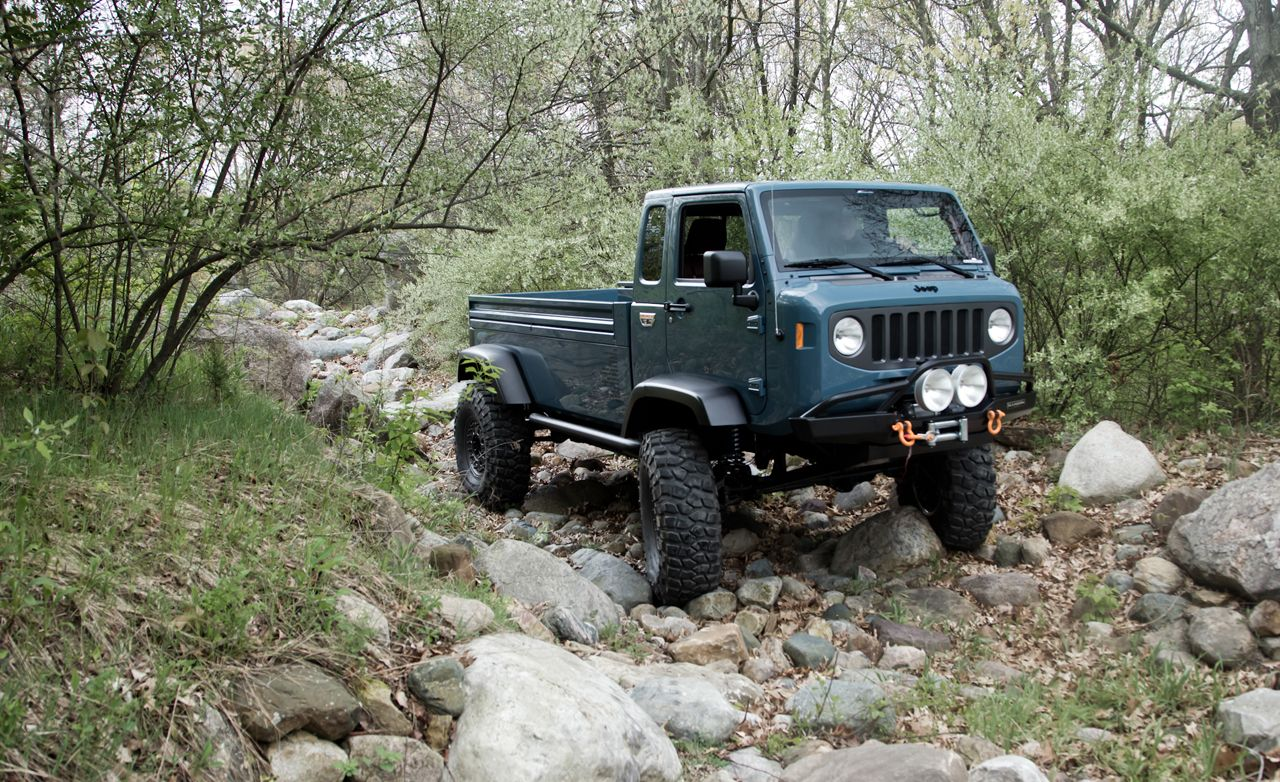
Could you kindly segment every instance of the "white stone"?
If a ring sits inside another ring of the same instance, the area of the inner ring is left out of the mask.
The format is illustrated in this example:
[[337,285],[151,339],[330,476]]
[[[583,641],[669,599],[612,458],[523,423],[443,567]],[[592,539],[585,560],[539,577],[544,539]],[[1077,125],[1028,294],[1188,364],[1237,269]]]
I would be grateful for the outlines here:
[[882,656],[878,664],[882,668],[890,670],[904,670],[915,673],[923,672],[928,660],[926,652],[915,647],[890,645],[884,648]]
[[1048,778],[1034,763],[1027,759],[1016,755],[1006,755],[986,760],[969,770],[969,782],[1048,782]]
[[272,776],[276,782],[341,782],[345,776],[343,766],[348,758],[342,748],[331,742],[320,739],[304,731],[298,731],[267,747],[267,754]]
[[305,299],[295,299],[283,302],[282,307],[295,312],[312,313],[322,311],[320,305]]
[[439,597],[440,606],[439,611],[441,617],[461,635],[471,635],[483,632],[493,624],[495,617],[493,610],[486,604],[478,600],[445,594]]
[[1100,504],[1131,497],[1165,482],[1166,477],[1155,458],[1143,443],[1124,432],[1118,424],[1110,421],[1102,421],[1085,434],[1068,453],[1058,484],[1075,490],[1085,503]]
[[1280,747],[1280,690],[1260,688],[1220,702],[1217,711],[1217,721],[1227,742],[1251,748],[1260,752],[1269,752]]
[[335,608],[354,626],[369,633],[372,641],[385,648],[390,642],[390,631],[388,619],[378,607],[358,595],[350,594],[340,594],[335,601]]

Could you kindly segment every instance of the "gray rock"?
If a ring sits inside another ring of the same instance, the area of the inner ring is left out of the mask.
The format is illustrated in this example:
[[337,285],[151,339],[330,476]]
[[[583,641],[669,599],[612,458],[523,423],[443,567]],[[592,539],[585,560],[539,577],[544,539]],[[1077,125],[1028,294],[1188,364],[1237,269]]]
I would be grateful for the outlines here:
[[741,663],[748,655],[742,630],[737,624],[729,623],[706,627],[672,644],[668,650],[675,661],[704,665],[722,660],[727,660],[735,664]]
[[1153,535],[1154,531],[1150,525],[1144,524],[1135,524],[1118,528],[1113,533],[1112,537],[1114,541],[1121,544],[1142,545],[1145,543],[1146,539]]
[[574,571],[568,564],[549,553],[527,543],[508,539],[496,541],[478,554],[474,562],[478,570],[489,577],[500,594],[515,598],[528,605],[546,603],[551,606],[563,606],[574,613],[580,620],[593,624],[599,629],[618,624],[619,617],[613,601],[604,591]]
[[1139,498],[1134,498],[1118,502],[1113,511],[1116,518],[1129,521],[1135,521],[1139,519],[1147,513],[1148,507],[1146,502]]
[[1076,732],[1076,738],[1086,744],[1097,744],[1111,741],[1115,739],[1115,734],[1110,731],[1104,729],[1093,727],[1079,727]]
[[495,617],[493,610],[482,601],[445,594],[440,596],[438,613],[445,622],[454,628],[457,634],[467,636],[483,632],[493,624]]
[[976,663],[974,667],[974,675],[975,681],[984,684],[1006,685],[1026,678],[1026,673],[1016,668],[994,660],[983,660]]
[[1164,483],[1166,477],[1155,458],[1144,444],[1126,433],[1114,422],[1102,421],[1085,434],[1068,453],[1058,484],[1074,489],[1087,504],[1102,504],[1134,496],[1146,490]]
[[1116,562],[1123,563],[1141,558],[1145,552],[1144,546],[1137,546],[1130,544],[1116,546],[1115,554]]
[[711,743],[723,743],[746,716],[730,704],[716,687],[706,681],[690,678],[653,678],[638,684],[630,693],[632,699],[674,738]]
[[1280,637],[1268,637],[1259,639],[1259,648],[1261,653],[1271,660],[1280,660]]
[[[813,600],[817,597],[815,590],[802,581],[796,578],[788,576],[784,576],[781,580],[781,593],[783,597],[802,602],[809,602]],[[839,600],[843,602],[843,595]]]
[[1200,583],[1228,590],[1252,600],[1280,599],[1280,461],[1266,466],[1250,477],[1230,482],[1208,497],[1198,509],[1178,520],[1169,533],[1168,546],[1175,561]]
[[1130,609],[1129,617],[1138,622],[1160,626],[1178,620],[1184,616],[1188,607],[1188,602],[1183,598],[1177,596],[1161,593],[1148,593],[1139,598]]
[[321,311],[322,307],[315,303],[305,299],[291,299],[283,302],[281,306],[285,309],[301,313],[316,313]]
[[1098,521],[1082,514],[1070,511],[1057,511],[1048,515],[1041,520],[1042,530],[1049,541],[1058,546],[1071,547],[1088,538],[1100,536],[1104,529]]
[[922,673],[928,661],[927,653],[915,647],[890,645],[884,648],[878,664],[881,668],[889,670],[904,670],[914,673]]
[[467,700],[464,668],[456,657],[447,656],[429,659],[414,667],[407,679],[407,686],[414,696],[426,706],[430,712],[456,717],[462,714],[466,706]]
[[571,440],[565,440],[556,446],[555,451],[558,455],[572,462],[580,460],[593,459],[601,460],[606,459],[612,455],[611,451],[588,444],[582,443]]
[[744,570],[744,575],[749,578],[762,578],[775,575],[773,566],[769,559],[765,558],[760,558],[747,564]]
[[968,782],[1048,782],[1048,779],[1033,762],[1023,757],[1014,755],[1004,755],[981,762],[969,771]]
[[970,601],[959,593],[941,587],[921,587],[923,588],[908,589],[895,596],[905,613],[919,621],[939,621],[962,624],[972,621],[976,615],[976,610]]
[[1196,510],[1209,495],[1208,491],[1199,487],[1172,487],[1152,512],[1151,521],[1152,526],[1161,533],[1168,532],[1176,521],[1182,517]]
[[963,735],[956,740],[955,750],[966,762],[971,767],[979,765],[988,760],[1006,755],[1004,750],[1000,747],[982,736],[972,735]]
[[321,385],[307,413],[307,421],[313,425],[324,428],[336,433],[345,432],[348,426],[348,419],[356,408],[367,403],[368,399],[359,386],[351,378],[335,374],[326,379]]
[[1217,707],[1216,719],[1224,740],[1229,743],[1250,748],[1259,752],[1270,752],[1280,747],[1280,690],[1259,688],[1223,701]]
[[1133,570],[1134,586],[1141,593],[1162,593],[1173,594],[1181,590],[1187,581],[1181,569],[1173,563],[1160,557],[1145,557],[1136,563]]
[[240,737],[220,711],[206,702],[198,707],[198,718],[193,720],[193,728],[198,744],[208,748],[204,767],[195,773],[194,778],[199,782],[257,782],[259,777],[246,752]]
[[838,512],[847,514],[858,510],[875,501],[877,495],[874,486],[869,482],[862,482],[853,487],[850,491],[837,493],[834,498],[833,505]]
[[968,778],[964,763],[960,756],[950,751],[923,744],[882,744],[878,742],[868,742],[857,747],[810,755],[787,767],[781,782],[965,782]]
[[261,742],[276,741],[297,730],[306,730],[323,738],[335,741],[344,737],[355,728],[360,712],[360,704],[347,690],[340,681],[315,665],[308,663],[292,663],[250,673],[243,676],[234,687],[232,701],[241,725],[250,736]]
[[[916,647],[931,653],[949,650],[952,646],[951,639],[945,634],[931,630],[897,623],[877,615],[869,618],[868,623],[881,643]],[[875,660],[877,656],[868,655]]]
[[379,337],[366,343],[365,350],[365,361],[362,367],[363,371],[370,371],[381,367],[388,357],[400,350],[406,349],[411,335],[404,333],[395,333]]
[[994,560],[999,567],[1013,567],[1020,564],[1023,541],[1022,537],[1011,535],[1002,535],[997,538],[995,547]]
[[373,341],[366,337],[355,336],[338,339],[310,339],[300,342],[301,346],[306,353],[312,357],[324,360],[331,360],[355,354],[368,348]]
[[896,714],[883,689],[875,684],[838,679],[811,682],[802,686],[787,700],[786,708],[797,722],[810,727],[830,730],[842,727],[850,730],[860,738],[891,735],[896,722]]
[[991,607],[1000,605],[1023,606],[1033,605],[1039,602],[1039,587],[1034,578],[1027,574],[1018,572],[975,575],[963,578],[957,581],[959,587],[969,592],[980,605]]
[[268,746],[267,753],[272,778],[277,782],[341,782],[345,776],[343,766],[349,757],[338,745],[321,739],[305,731],[297,731]]
[[1179,619],[1160,625],[1155,625],[1156,629],[1143,634],[1142,642],[1145,648],[1155,650],[1166,650],[1189,654],[1188,628],[1190,624],[1184,619]]
[[691,635],[697,631],[697,625],[687,618],[653,614],[641,616],[639,623],[646,633],[658,636],[668,642],[674,642]]
[[599,633],[593,625],[582,621],[571,611],[563,606],[557,606],[550,609],[543,618],[543,622],[555,635],[560,640],[573,642],[589,646],[595,645],[599,640]]
[[782,590],[782,579],[775,576],[758,579],[752,579],[742,582],[736,593],[737,599],[744,605],[761,607],[766,609],[771,608],[777,603]]
[[835,661],[837,649],[827,640],[808,633],[797,633],[788,638],[783,645],[783,649],[786,655],[796,667],[816,669],[826,668]]
[[729,531],[722,539],[722,552],[725,557],[740,557],[750,553],[758,547],[759,537],[749,529],[740,528]]
[[747,705],[756,703],[764,698],[765,692],[761,687],[739,673],[719,670],[713,667],[686,663],[652,663],[641,665],[634,664],[629,661],[624,662],[609,654],[600,654],[587,659],[588,663],[627,690],[654,679],[665,680],[695,680],[711,684],[729,703]]
[[1248,624],[1251,630],[1260,638],[1280,637],[1280,602],[1273,600],[1265,600],[1258,603],[1250,612]]
[[1188,638],[1191,652],[1210,665],[1219,664],[1228,668],[1235,667],[1251,661],[1257,656],[1257,645],[1244,617],[1230,608],[1204,608],[1196,611],[1191,617],[1188,630]]
[[729,763],[727,769],[732,778],[738,782],[774,782],[783,775],[783,766],[779,763],[763,756],[757,747],[747,747],[728,754],[727,759]]
[[1122,595],[1134,588],[1134,579],[1129,573],[1118,570],[1108,572],[1104,579],[1104,583],[1114,589],[1118,594]]
[[839,539],[832,557],[830,572],[838,575],[855,576],[859,567],[867,567],[883,577],[927,563],[942,555],[943,547],[927,520],[914,508],[901,508],[877,514],[855,527]]
[[390,629],[388,619],[379,608],[362,597],[354,594],[340,594],[335,600],[335,608],[351,625],[369,636],[372,641],[385,649],[390,643]]
[[367,733],[407,736],[413,735],[414,726],[393,702],[391,688],[381,680],[369,678],[359,681],[354,689],[354,693],[359,700],[364,713],[360,723]]
[[820,530],[831,526],[832,522],[831,518],[826,514],[814,511],[807,511],[802,513],[801,519],[807,530]]
[[626,562],[609,554],[592,549],[580,549],[570,556],[570,561],[579,568],[582,575],[598,587],[616,603],[622,606],[624,610],[630,611],[634,606],[651,602],[652,592],[648,581]]
[[255,390],[289,406],[295,406],[305,394],[310,373],[310,358],[293,336],[282,330],[263,323],[214,315],[192,336],[195,343],[208,343],[206,349],[223,351],[226,360],[239,364],[246,384]]
[[690,601],[686,608],[688,615],[692,618],[699,621],[719,621],[725,618],[737,610],[737,598],[733,593],[723,589],[719,589],[700,596]]
[[474,658],[467,672],[468,706],[457,725],[446,768],[453,779],[496,780],[523,782],[559,780],[642,780],[646,782],[674,782],[682,772],[675,748],[659,726],[621,688],[602,673],[565,650],[523,636],[506,634],[486,636],[466,645],[460,652]]
[[1050,557],[1052,552],[1050,543],[1046,538],[1036,535],[1024,540],[1021,547],[1021,559],[1023,563],[1033,566],[1038,566],[1042,564]]
[[353,782],[401,782],[408,779],[417,782],[440,782],[444,771],[444,760],[439,754],[425,743],[408,737],[384,735],[361,735],[351,737],[349,741],[349,759],[358,766],[351,776]]

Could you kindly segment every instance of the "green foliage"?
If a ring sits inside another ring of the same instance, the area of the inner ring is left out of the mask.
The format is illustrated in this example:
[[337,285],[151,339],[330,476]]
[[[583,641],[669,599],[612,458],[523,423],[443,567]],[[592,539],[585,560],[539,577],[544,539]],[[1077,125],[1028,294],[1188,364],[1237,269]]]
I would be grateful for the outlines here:
[[1069,486],[1061,485],[1056,485],[1046,493],[1045,498],[1052,510],[1079,512],[1084,511],[1084,505],[1079,492]]
[[1082,621],[1110,621],[1121,604],[1120,597],[1116,590],[1103,582],[1096,574],[1088,574],[1077,585],[1075,591],[1077,597],[1087,606]]

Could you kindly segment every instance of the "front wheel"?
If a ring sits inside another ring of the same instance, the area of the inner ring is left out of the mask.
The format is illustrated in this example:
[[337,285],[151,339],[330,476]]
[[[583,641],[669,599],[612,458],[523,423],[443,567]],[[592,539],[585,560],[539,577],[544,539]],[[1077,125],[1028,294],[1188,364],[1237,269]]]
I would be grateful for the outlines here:
[[646,576],[659,604],[682,604],[719,586],[721,575],[721,516],[715,475],[705,448],[694,433],[679,429],[662,429],[646,433],[641,441],[638,478]]
[[521,409],[500,403],[492,392],[472,385],[462,395],[455,416],[455,447],[457,467],[463,489],[476,497],[484,507],[498,512],[520,505],[528,491],[530,480],[530,451],[532,443],[532,432]]
[[897,480],[899,505],[917,507],[930,522],[942,543],[951,550],[974,551],[983,544],[993,525],[996,505],[996,493],[994,461],[988,446],[917,456],[909,460],[903,473]]

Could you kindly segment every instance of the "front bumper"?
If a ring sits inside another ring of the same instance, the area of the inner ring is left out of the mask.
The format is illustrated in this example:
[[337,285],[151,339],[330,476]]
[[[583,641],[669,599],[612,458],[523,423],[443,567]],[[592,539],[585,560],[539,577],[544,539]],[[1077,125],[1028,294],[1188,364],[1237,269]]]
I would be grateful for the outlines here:
[[[998,383],[1018,382],[1018,392],[991,396],[984,405],[955,412],[925,413],[912,402],[912,389],[919,374],[940,365],[933,363],[921,367],[909,377],[841,395],[825,401],[800,416],[790,419],[793,437],[817,445],[866,445],[906,451],[893,425],[908,422],[917,434],[933,431],[943,432],[946,436],[937,438],[932,446],[921,439],[919,448],[945,448],[968,443],[985,443],[993,439],[988,430],[989,412],[1004,413],[1001,418],[1005,422],[1027,415],[1034,407],[1037,399],[1030,374],[992,373],[988,366],[989,384],[993,390]],[[842,415],[824,415],[826,411],[846,402],[887,394],[887,399],[874,411]],[[962,437],[950,436],[958,432],[965,432]]]

